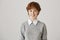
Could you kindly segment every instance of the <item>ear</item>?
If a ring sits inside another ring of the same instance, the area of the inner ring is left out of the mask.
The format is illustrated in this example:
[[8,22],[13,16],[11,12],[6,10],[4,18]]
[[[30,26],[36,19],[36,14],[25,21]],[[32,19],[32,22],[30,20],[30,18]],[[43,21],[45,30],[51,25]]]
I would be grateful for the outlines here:
[[29,13],[28,14],[29,16]]
[[40,11],[38,11],[38,16],[40,13]]
[[27,10],[27,12],[29,16],[29,12]]
[[39,15],[39,11],[38,14],[36,15]]

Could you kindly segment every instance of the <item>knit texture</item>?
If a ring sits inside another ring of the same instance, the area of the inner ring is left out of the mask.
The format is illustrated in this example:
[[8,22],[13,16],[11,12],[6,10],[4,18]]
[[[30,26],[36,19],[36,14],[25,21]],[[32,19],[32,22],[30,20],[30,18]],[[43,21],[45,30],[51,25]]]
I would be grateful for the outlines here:
[[46,25],[42,22],[38,21],[38,22],[35,26],[32,22],[30,26],[27,21],[25,22],[21,25],[20,36],[20,40],[47,40],[47,32]]

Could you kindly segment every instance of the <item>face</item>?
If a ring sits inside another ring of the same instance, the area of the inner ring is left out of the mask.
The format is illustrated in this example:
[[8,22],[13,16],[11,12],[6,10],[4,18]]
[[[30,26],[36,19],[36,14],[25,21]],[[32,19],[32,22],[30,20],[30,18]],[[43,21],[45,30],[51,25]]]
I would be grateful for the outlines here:
[[38,15],[39,12],[38,11],[36,8],[32,8],[28,10],[28,14],[30,19],[36,19]]

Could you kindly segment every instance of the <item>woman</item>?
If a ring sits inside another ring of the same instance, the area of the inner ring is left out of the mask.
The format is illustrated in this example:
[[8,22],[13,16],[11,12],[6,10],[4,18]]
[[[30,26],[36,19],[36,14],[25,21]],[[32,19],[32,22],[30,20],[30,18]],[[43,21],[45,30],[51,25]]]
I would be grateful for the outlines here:
[[37,15],[38,17],[40,10],[41,12],[41,8],[40,5],[36,2],[30,2],[27,6],[26,8],[28,13],[28,18],[29,16],[28,20],[23,23],[22,24],[20,32],[20,40],[47,40],[47,32],[46,25],[42,22],[37,19]]

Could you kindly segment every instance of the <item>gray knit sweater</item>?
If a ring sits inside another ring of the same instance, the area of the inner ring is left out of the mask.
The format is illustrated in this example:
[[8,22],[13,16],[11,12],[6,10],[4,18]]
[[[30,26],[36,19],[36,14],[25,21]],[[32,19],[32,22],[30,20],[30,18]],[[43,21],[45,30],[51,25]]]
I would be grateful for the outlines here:
[[20,35],[20,39],[18,40],[47,40],[47,32],[46,25],[42,22],[40,21],[39,20],[35,26],[34,24],[28,25],[28,21],[27,21],[25,22],[21,25]]

